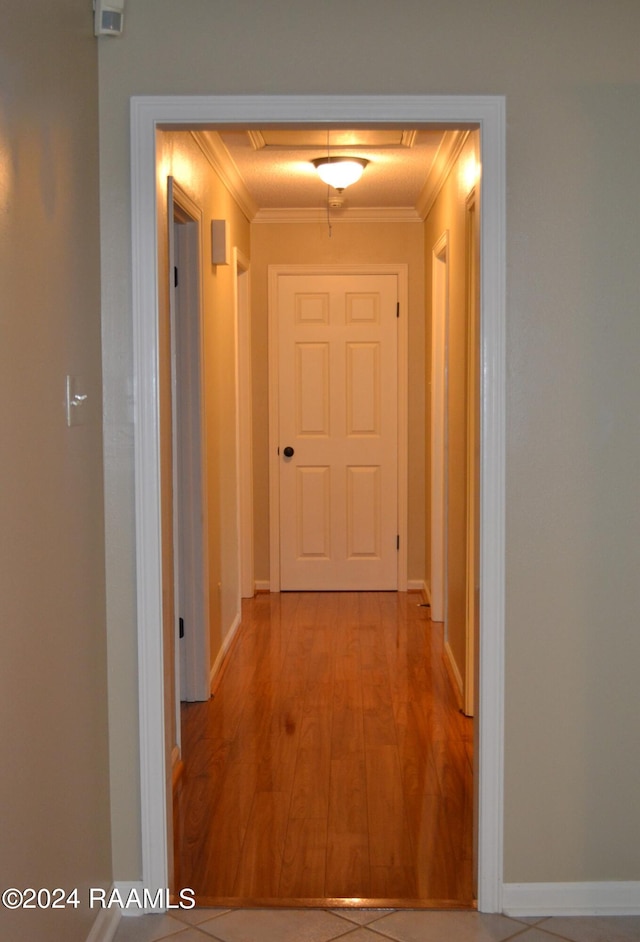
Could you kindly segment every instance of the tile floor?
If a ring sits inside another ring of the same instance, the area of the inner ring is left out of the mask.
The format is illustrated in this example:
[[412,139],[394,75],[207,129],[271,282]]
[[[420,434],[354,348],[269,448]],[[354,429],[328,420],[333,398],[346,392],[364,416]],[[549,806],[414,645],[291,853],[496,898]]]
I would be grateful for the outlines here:
[[248,910],[198,909],[168,914],[126,918],[121,920],[114,942],[242,942],[370,942],[505,942],[516,939],[520,942],[640,942],[640,916],[598,917],[509,918],[501,915],[486,915],[473,912],[457,912],[398,910],[288,910],[282,909]]

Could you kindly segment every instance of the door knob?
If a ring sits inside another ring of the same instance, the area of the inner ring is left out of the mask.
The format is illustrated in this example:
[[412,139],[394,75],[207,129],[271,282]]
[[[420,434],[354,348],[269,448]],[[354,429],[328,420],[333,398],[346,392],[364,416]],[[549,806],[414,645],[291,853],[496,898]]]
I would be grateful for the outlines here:
[[289,446],[286,446],[283,451],[284,456],[288,458],[292,457],[294,455],[294,451],[293,447]]

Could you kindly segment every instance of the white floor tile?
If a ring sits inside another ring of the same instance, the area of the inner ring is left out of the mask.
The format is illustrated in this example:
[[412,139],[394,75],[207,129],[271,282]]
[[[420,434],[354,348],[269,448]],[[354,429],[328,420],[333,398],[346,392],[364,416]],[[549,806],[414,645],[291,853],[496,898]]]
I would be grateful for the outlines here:
[[513,940],[513,942],[565,942],[556,935],[553,935],[540,929],[538,926],[527,930],[523,933],[516,936]]
[[[185,927],[185,930],[177,935],[171,936],[166,942],[221,942],[216,937],[202,931],[196,927]],[[160,942],[164,942],[164,940],[160,940]]]
[[197,909],[184,910],[171,914],[122,918],[114,942],[218,942],[333,942],[383,942],[387,939],[403,942],[510,942],[594,942],[640,942],[640,916],[612,917],[580,917],[514,918],[470,912],[454,912],[407,910],[284,910],[280,909],[254,910]]
[[169,938],[186,929],[185,924],[169,915],[150,915],[123,917],[120,921],[118,929],[114,938],[114,942],[157,942],[162,939]]
[[538,928],[553,933],[573,942],[640,942],[640,916],[613,916],[609,917],[551,917],[538,924]]
[[198,930],[210,933],[223,942],[328,942],[349,931],[349,923],[330,912],[323,910],[285,910],[281,909],[259,910],[232,910],[214,919],[199,924]]
[[359,926],[338,939],[336,942],[390,942],[390,937],[379,933],[367,926]]
[[382,933],[399,942],[477,942],[503,942],[525,929],[524,925],[512,919],[499,915],[489,915],[472,912],[443,912],[402,910],[393,913],[377,921],[372,927],[377,932]]
[[334,914],[358,925],[365,925],[369,924],[394,911],[389,909],[361,909],[341,908],[339,909],[331,910]]
[[189,925],[197,925],[230,911],[225,908],[196,908],[188,910],[176,910],[173,914],[176,919]]

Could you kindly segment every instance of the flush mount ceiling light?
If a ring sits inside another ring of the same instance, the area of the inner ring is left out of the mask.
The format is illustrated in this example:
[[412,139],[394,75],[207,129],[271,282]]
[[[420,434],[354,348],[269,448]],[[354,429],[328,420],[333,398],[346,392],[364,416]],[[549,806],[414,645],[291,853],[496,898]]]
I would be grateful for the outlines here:
[[365,168],[369,161],[361,158],[346,156],[327,156],[311,161],[322,180],[339,191],[359,180]]

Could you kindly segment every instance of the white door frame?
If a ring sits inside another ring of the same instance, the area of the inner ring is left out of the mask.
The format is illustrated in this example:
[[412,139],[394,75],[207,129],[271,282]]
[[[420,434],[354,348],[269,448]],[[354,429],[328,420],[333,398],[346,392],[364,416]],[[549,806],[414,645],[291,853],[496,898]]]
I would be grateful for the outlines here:
[[430,590],[431,614],[432,620],[439,623],[446,621],[447,493],[447,363],[449,305],[449,231],[445,230],[432,248],[432,268],[431,383],[430,435],[431,439],[431,579]]
[[367,265],[359,264],[322,264],[269,265],[269,324],[268,328],[269,346],[269,509],[270,531],[270,590],[276,592],[280,590],[280,460],[278,456],[279,436],[279,366],[278,345],[279,329],[277,295],[278,278],[282,275],[396,275],[398,280],[398,299],[400,306],[397,355],[398,411],[397,427],[398,435],[398,524],[399,546],[397,563],[398,591],[407,591],[407,503],[408,435],[407,431],[408,397],[407,375],[408,364],[408,267],[405,263],[391,264],[372,264]]
[[[203,220],[201,209],[184,191],[173,177],[169,177],[167,190],[170,261],[169,277],[172,286],[170,294],[172,399],[174,537],[174,574],[176,610],[176,740],[180,746],[180,701],[207,700],[210,693],[208,665],[210,661],[208,559],[206,530],[207,506],[205,453],[203,332],[201,270]],[[176,239],[175,234],[176,214],[185,226],[182,247],[188,256],[181,258],[181,283],[190,303],[187,311],[182,310],[180,321],[176,320],[177,306],[172,267],[175,263]],[[185,638],[178,640],[178,617],[184,617],[186,626]],[[179,476],[180,452],[187,457],[182,464],[186,482]],[[176,386],[179,375],[182,381],[180,394]]]
[[254,565],[253,466],[252,425],[252,359],[250,305],[250,262],[238,248],[233,247],[233,263],[236,363],[236,437],[238,480],[238,542],[239,556],[238,569],[240,576],[240,598],[253,597],[255,590]]
[[469,716],[474,716],[476,712],[475,679],[476,675],[475,662],[479,638],[477,612],[478,595],[477,591],[479,531],[478,522],[479,463],[477,458],[478,438],[478,301],[477,294],[478,282],[477,263],[479,255],[478,222],[481,212],[475,184],[467,197],[465,210],[466,228],[466,248],[467,360],[467,431],[466,435],[467,455],[466,535],[467,547],[466,574],[466,646],[464,692],[464,713]]
[[156,131],[158,127],[210,125],[335,125],[478,126],[480,130],[481,192],[481,569],[479,731],[478,782],[478,908],[486,913],[502,911],[503,865],[504,644],[505,408],[506,135],[504,96],[259,96],[144,96],[131,99],[133,331],[134,336],[136,548],[138,621],[142,884],[151,891],[168,885],[168,840],[162,639],[162,580],[161,547],[156,194]]

